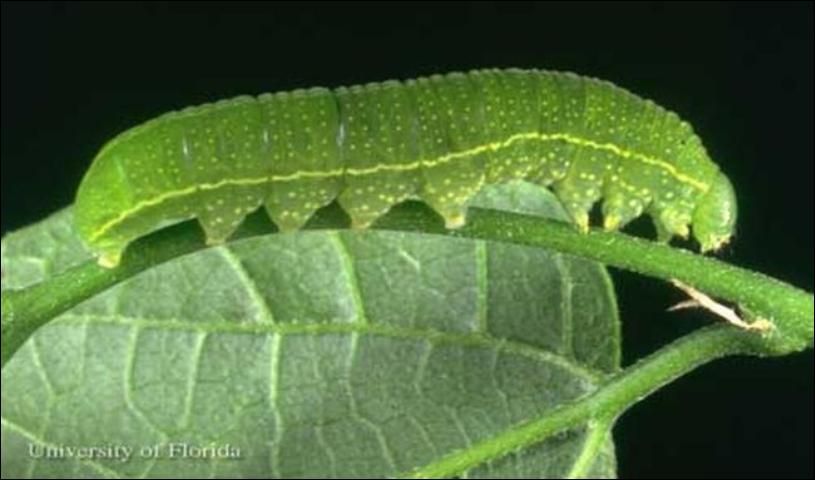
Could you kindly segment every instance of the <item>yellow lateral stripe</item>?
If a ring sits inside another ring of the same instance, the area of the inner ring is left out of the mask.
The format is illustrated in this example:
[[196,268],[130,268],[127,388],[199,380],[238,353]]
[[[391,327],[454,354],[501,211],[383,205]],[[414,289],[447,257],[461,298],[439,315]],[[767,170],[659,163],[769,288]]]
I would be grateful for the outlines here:
[[611,143],[600,143],[563,133],[548,134],[536,132],[514,134],[504,141],[489,143],[458,152],[454,152],[431,160],[421,160],[405,164],[381,164],[366,168],[353,168],[324,171],[299,171],[292,174],[240,179],[227,179],[215,183],[195,185],[184,189],[167,192],[152,199],[143,201],[106,223],[91,235],[90,240],[94,241],[135,213],[146,208],[158,205],[170,199],[192,194],[200,190],[215,190],[228,186],[248,186],[274,182],[283,182],[311,178],[328,178],[342,175],[363,176],[385,171],[411,171],[423,167],[430,168],[449,163],[457,159],[468,157],[489,151],[497,151],[520,141],[528,140],[549,141],[562,141],[579,146],[600,150],[609,151],[621,157],[635,159],[647,164],[656,166],[665,170],[677,180],[705,192],[709,189],[709,185],[701,181],[681,172],[673,165],[663,160],[643,154],[624,149]]

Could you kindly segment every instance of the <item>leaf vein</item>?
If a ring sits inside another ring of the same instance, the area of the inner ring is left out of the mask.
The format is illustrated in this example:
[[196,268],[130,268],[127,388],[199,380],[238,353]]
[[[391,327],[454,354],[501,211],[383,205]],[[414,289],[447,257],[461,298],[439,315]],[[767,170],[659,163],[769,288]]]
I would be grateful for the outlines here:
[[377,324],[320,323],[316,324],[278,324],[272,325],[201,322],[197,323],[178,322],[172,319],[161,320],[119,316],[113,317],[82,314],[69,312],[61,316],[61,323],[82,325],[97,324],[133,325],[143,328],[184,331],[206,334],[217,333],[272,333],[284,335],[362,334],[404,339],[423,340],[432,345],[439,344],[449,344],[461,346],[484,346],[554,364],[591,383],[597,383],[606,377],[604,373],[579,364],[563,356],[525,343],[501,339],[472,332],[463,333]]
[[358,275],[350,252],[345,242],[339,232],[331,232],[329,236],[336,248],[338,254],[346,272],[347,272],[353,305],[357,313],[357,322],[365,325],[369,323],[365,310]]
[[252,302],[256,307],[262,323],[275,323],[274,316],[270,305],[258,287],[257,283],[253,280],[241,261],[232,251],[227,245],[218,249],[224,259],[231,267],[238,279],[241,285],[243,285]]

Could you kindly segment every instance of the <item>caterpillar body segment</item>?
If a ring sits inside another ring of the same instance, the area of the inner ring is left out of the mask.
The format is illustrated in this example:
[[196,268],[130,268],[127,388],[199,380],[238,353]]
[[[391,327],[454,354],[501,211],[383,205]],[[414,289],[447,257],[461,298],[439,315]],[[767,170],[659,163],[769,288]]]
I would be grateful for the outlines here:
[[80,186],[74,211],[79,232],[104,266],[115,266],[129,242],[172,223],[197,217],[210,244],[224,242],[248,214],[262,206],[282,231],[298,230],[316,210],[337,199],[356,228],[365,228],[394,205],[408,198],[421,198],[444,218],[448,229],[464,225],[468,201],[485,185],[522,178],[552,188],[581,230],[589,227],[588,212],[601,200],[604,227],[614,231],[645,212],[652,217],[661,239],[693,234],[704,251],[720,247],[732,235],[737,211],[732,186],[711,160],[689,125],[672,113],[607,82],[566,73],[515,69],[475,71],[333,89],[317,88],[227,100],[166,114],[118,135],[100,151]]

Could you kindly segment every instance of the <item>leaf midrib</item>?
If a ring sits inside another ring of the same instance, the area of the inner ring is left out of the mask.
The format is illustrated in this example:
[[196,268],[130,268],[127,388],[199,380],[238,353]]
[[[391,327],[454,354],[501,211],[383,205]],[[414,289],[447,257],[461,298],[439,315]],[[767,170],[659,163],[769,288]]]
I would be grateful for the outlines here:
[[432,329],[409,328],[378,324],[346,323],[275,323],[256,323],[182,322],[175,319],[157,319],[72,313],[65,313],[57,320],[60,324],[79,325],[113,325],[146,329],[180,331],[209,334],[220,333],[236,333],[278,335],[316,335],[339,334],[361,334],[402,339],[421,340],[436,345],[444,344],[465,347],[489,347],[499,351],[518,355],[562,367],[575,376],[596,386],[611,374],[582,366],[574,360],[551,352],[536,346],[514,340],[493,337],[485,332],[451,332]]

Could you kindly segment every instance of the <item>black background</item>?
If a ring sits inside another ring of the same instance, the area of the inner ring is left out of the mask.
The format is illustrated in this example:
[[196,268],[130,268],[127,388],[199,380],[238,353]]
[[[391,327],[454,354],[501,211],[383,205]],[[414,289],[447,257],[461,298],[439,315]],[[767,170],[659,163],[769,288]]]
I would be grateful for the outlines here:
[[[610,80],[677,112],[695,126],[711,154],[736,185],[740,211],[738,237],[722,255],[729,262],[759,270],[813,291],[813,4],[632,4],[624,3],[516,4],[512,3],[336,4],[101,4],[2,3],[2,233],[36,221],[69,204],[82,175],[99,146],[119,131],[168,110],[245,93],[252,94],[316,85],[333,86],[483,67],[527,67],[569,70]],[[813,477],[813,356],[811,352],[773,360],[737,358],[718,361],[675,382],[626,413],[615,430],[621,477]],[[623,321],[626,364],[711,319],[694,313],[664,314],[664,308],[682,297],[661,282],[615,271]],[[648,225],[640,221],[635,230],[650,234]]]

